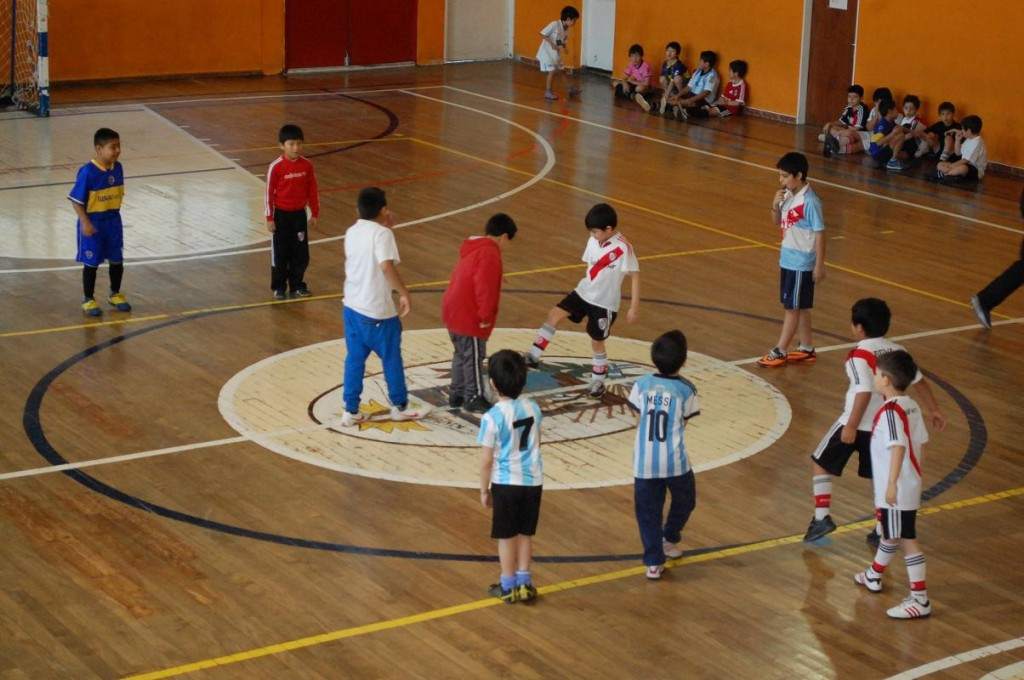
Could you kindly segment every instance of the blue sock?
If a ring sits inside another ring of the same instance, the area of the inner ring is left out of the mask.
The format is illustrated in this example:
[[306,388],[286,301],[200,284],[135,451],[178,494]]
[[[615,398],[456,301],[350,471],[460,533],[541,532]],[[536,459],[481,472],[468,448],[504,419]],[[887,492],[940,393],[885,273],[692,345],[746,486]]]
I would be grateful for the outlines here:
[[500,586],[503,591],[508,591],[514,588],[517,584],[517,580],[515,576],[510,576],[500,575]]
[[532,585],[532,580],[530,572],[527,570],[525,571],[517,571],[515,575],[515,586],[528,585]]

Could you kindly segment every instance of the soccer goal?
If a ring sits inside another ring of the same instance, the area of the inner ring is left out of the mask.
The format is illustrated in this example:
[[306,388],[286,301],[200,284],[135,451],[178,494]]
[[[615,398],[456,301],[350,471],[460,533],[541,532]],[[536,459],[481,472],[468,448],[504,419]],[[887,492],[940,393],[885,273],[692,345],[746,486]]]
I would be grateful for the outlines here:
[[16,107],[28,110],[42,116],[49,115],[48,37],[47,24],[47,0],[0,0],[0,107]]

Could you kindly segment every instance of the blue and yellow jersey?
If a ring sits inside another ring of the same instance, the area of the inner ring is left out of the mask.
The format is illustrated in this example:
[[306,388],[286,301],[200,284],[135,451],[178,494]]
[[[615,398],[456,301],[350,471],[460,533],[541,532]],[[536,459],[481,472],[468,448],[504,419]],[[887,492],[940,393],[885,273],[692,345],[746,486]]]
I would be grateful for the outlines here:
[[111,169],[107,169],[94,160],[79,169],[75,183],[68,196],[70,200],[84,206],[91,221],[100,224],[121,224],[120,210],[124,193],[123,165],[116,161]]

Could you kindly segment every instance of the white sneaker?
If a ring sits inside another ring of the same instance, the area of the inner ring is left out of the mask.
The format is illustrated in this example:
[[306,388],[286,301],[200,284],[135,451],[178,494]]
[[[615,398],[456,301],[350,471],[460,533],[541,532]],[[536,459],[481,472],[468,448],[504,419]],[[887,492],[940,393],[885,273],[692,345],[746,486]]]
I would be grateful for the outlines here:
[[826,134],[824,133],[822,133],[818,135],[818,141],[820,142],[824,142],[826,138]]
[[661,579],[664,569],[664,565],[655,565],[653,566],[648,566],[645,573],[646,578],[650,580],[657,580]]
[[341,418],[340,423],[340,427],[353,427],[367,420],[367,415],[361,412],[352,413],[345,411]]
[[679,543],[671,543],[666,540],[663,540],[663,552],[668,558],[675,559],[681,557],[683,554],[683,549],[681,548]]
[[865,570],[854,574],[854,580],[856,583],[861,585],[871,592],[877,593],[882,590],[881,577],[873,578],[868,575],[867,570]]
[[651,108],[649,103],[646,99],[642,94],[638,92],[634,96],[634,100],[645,112],[649,112]]
[[920,603],[912,594],[900,604],[887,610],[887,615],[892,618],[903,619],[921,618],[930,616],[931,612],[931,607],[930,602]]
[[592,398],[602,398],[606,391],[605,383],[603,379],[592,380],[588,388],[588,395]]
[[423,418],[431,411],[430,407],[424,404],[416,405],[409,403],[404,409],[400,409],[394,406],[391,407],[390,414],[391,421],[405,421],[418,420]]

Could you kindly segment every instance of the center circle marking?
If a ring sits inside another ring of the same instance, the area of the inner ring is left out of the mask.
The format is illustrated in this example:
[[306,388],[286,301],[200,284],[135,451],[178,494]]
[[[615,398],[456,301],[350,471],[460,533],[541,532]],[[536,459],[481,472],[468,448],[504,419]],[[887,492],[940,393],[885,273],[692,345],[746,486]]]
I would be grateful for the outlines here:
[[[345,349],[344,339],[322,342],[271,356],[240,371],[223,386],[218,401],[219,411],[233,429],[267,449],[290,458],[340,472],[400,482],[469,488],[476,488],[479,474],[478,415],[447,409],[452,346],[446,329],[406,330],[402,344],[411,399],[434,407],[422,421],[396,423],[388,419],[387,392],[380,363],[374,355],[368,360],[361,407],[372,419],[354,428],[337,427],[342,410],[340,377],[343,373]],[[599,401],[585,395],[590,372],[590,338],[582,332],[562,331],[555,336],[538,370],[530,370],[526,392],[543,410],[542,439],[546,490],[575,489],[631,484],[636,417],[625,401],[635,379],[654,370],[649,361],[649,342],[615,337],[606,341],[611,362],[607,394]],[[683,374],[697,385],[703,415],[687,424],[686,450],[697,473],[737,461],[762,451],[784,434],[792,418],[788,402],[778,390],[755,374],[717,359],[691,351]],[[496,329],[488,344],[490,349],[529,347],[536,331],[525,329]]]

